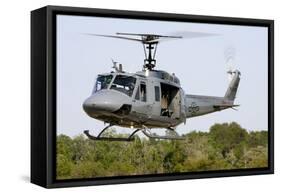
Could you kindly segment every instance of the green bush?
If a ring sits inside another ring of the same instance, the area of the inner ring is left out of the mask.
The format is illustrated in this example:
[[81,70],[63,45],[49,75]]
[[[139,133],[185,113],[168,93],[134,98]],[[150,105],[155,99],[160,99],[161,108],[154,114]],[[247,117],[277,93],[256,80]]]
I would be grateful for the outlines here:
[[[57,179],[84,178],[111,176],[136,175],[145,174],[168,173],[230,169],[255,168],[266,167],[268,163],[267,143],[268,137],[267,131],[262,131],[248,132],[238,124],[233,122],[233,123],[216,124],[211,127],[209,132],[198,132],[194,131],[185,135],[185,140],[181,141],[161,140],[150,140],[136,137],[133,142],[121,142],[93,141],[88,139],[82,135],[72,138],[65,135],[61,135],[57,136]],[[115,130],[111,130],[108,135],[113,136],[118,136]]]

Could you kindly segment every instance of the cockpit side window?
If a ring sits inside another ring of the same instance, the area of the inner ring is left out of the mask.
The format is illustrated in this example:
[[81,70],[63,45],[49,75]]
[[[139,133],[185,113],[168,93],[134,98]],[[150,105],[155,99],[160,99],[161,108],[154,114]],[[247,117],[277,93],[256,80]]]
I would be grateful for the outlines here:
[[107,89],[110,84],[113,77],[112,75],[98,75],[94,89],[93,93],[94,92],[96,92],[103,89]]
[[131,76],[121,75],[117,75],[114,80],[111,86],[111,89],[113,89],[126,94],[127,95],[131,97],[133,93],[135,86],[136,80],[137,79]]

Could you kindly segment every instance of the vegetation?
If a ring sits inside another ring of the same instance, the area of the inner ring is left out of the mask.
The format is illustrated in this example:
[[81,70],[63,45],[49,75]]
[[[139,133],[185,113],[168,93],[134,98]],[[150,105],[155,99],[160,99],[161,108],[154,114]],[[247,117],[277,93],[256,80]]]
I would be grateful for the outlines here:
[[[65,135],[59,135],[57,138],[57,179],[88,178],[110,176],[135,175],[146,174],[167,173],[214,170],[231,169],[254,168],[267,167],[268,163],[268,139],[266,131],[252,132],[248,132],[236,123],[214,124],[208,132],[194,132],[184,135],[185,140],[181,141],[161,140],[150,140],[143,138],[136,137],[133,142],[119,142],[93,141],[88,139],[82,135],[72,138]],[[114,130],[107,135],[117,135]]]

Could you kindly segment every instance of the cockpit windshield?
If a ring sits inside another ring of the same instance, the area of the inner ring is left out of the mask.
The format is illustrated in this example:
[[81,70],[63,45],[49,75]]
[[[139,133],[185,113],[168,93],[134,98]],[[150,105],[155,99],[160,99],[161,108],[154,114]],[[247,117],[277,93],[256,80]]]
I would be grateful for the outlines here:
[[103,89],[107,89],[109,85],[110,84],[113,77],[112,75],[98,75],[96,82],[95,87],[93,92],[96,92]]
[[117,75],[114,80],[110,88],[121,92],[124,93],[129,96],[132,96],[135,86],[136,80],[137,79],[131,76],[121,75]]

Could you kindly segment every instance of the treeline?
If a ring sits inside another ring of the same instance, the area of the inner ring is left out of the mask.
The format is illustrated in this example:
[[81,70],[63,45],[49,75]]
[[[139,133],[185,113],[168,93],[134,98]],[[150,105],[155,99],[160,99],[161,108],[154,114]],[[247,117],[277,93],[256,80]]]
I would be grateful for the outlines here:
[[[133,142],[121,142],[93,141],[88,139],[83,135],[72,138],[65,135],[59,135],[57,138],[57,179],[81,178],[85,178],[111,176],[134,175],[164,173],[214,170],[227,169],[256,168],[263,167],[267,167],[268,161],[268,135],[267,131],[248,132],[235,122],[232,123],[216,124],[212,126],[208,132],[192,132],[184,135],[185,140],[150,140],[143,138],[136,137]],[[109,135],[116,136],[114,129]]]

